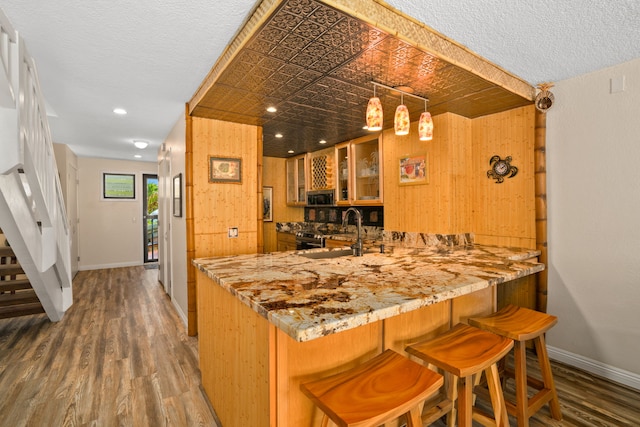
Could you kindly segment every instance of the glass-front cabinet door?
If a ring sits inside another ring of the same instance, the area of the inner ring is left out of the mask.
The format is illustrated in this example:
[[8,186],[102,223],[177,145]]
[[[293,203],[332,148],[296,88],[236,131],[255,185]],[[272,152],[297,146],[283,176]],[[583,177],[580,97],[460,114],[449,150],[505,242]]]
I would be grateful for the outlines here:
[[383,181],[382,176],[382,136],[380,135],[369,136],[335,145],[336,169],[336,199],[338,205],[379,205],[383,203],[382,192]]
[[383,200],[382,159],[381,155],[382,151],[382,135],[374,137],[359,138],[351,143],[351,154],[352,158],[351,162],[353,169],[353,203],[358,205],[381,204]]
[[286,160],[286,179],[287,205],[300,206],[304,206],[306,203],[306,170],[305,166],[306,162],[306,155],[300,155]]
[[349,160],[350,143],[343,143],[335,145],[336,171],[337,169],[336,177],[336,195],[335,199],[338,205],[347,205],[351,204],[351,182]]

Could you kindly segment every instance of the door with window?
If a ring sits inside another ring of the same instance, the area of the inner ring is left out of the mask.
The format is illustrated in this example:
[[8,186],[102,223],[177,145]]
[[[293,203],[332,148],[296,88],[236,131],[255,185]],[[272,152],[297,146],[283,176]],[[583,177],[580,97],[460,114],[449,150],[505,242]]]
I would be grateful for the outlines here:
[[144,263],[154,262],[158,262],[158,175],[143,174],[143,217],[144,259]]

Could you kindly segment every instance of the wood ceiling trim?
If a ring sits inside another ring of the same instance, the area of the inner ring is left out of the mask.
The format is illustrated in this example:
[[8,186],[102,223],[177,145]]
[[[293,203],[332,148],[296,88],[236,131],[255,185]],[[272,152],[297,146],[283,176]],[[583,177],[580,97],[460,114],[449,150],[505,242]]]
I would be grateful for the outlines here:
[[450,63],[473,73],[478,76],[530,101],[535,99],[535,88],[528,83],[478,55],[463,46],[413,18],[393,8],[383,1],[377,0],[317,0],[320,2],[340,10],[398,38],[424,51],[432,54]]
[[253,35],[279,6],[285,0],[262,0],[255,8],[247,20],[226,48],[207,75],[188,104],[189,106],[189,114],[192,114],[194,110],[217,81],[222,72],[229,66],[235,57],[241,50],[244,45],[250,40]]

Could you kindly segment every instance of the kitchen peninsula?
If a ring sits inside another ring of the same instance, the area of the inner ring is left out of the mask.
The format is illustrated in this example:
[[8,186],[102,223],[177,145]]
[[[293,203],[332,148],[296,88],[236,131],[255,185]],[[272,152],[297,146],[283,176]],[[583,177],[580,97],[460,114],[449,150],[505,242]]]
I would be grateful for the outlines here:
[[361,257],[346,256],[309,259],[308,253],[330,252],[338,249],[324,249],[197,259],[192,262],[199,270],[197,277],[200,363],[204,387],[223,426],[245,425],[260,426],[300,426],[319,421],[320,414],[299,390],[300,383],[341,371],[364,362],[387,348],[402,352],[407,344],[445,331],[452,325],[472,315],[484,314],[495,310],[495,286],[544,270],[544,265],[536,262],[538,251],[477,245],[405,247],[384,242],[384,247],[369,245],[367,253]]

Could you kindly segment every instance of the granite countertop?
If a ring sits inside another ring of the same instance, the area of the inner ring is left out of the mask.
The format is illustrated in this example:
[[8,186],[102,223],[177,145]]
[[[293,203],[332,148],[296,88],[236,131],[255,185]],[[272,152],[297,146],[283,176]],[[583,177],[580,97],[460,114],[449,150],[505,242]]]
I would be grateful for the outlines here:
[[479,245],[418,247],[414,248],[385,245],[383,254],[378,246],[369,245],[369,252],[361,257],[348,256],[322,259],[309,259],[303,254],[341,250],[337,249],[320,249],[195,259],[192,263],[210,278],[295,340],[303,342],[414,310],[429,305],[542,271],[545,267],[531,259],[540,255],[539,251],[514,248],[503,248]]

